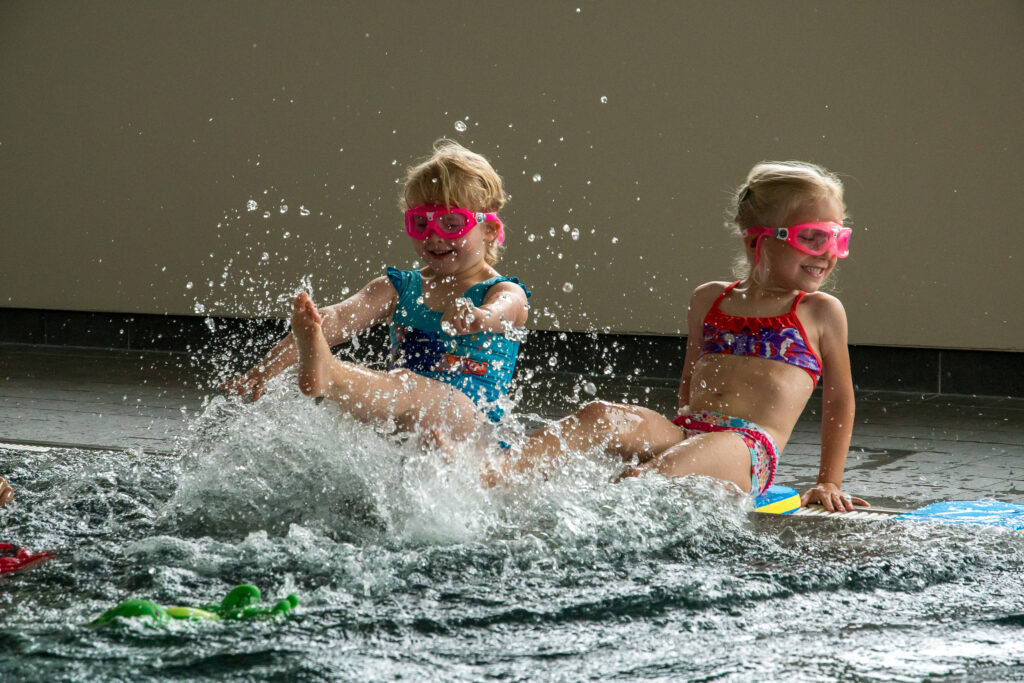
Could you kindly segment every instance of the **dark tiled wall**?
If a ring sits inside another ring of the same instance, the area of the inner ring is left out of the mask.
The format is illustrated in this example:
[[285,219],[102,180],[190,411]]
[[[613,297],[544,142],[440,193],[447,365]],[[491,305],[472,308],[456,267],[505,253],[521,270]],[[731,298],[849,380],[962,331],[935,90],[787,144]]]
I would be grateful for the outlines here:
[[[239,365],[247,365],[262,355],[287,329],[287,321],[59,311],[0,308],[0,343],[43,344],[137,350],[152,350],[230,354]],[[936,393],[1024,397],[1024,353],[865,346],[850,347],[854,381],[859,390],[888,390]],[[519,367],[593,375],[610,374],[677,380],[682,368],[685,338],[680,337],[533,331],[524,346]],[[359,358],[379,358],[386,343],[386,331],[379,329],[367,334],[358,351],[346,354]]]
[[168,316],[143,314],[100,313],[0,308],[0,343],[38,344],[131,350],[194,351],[210,346],[227,335],[249,334],[255,336],[266,336],[287,330],[286,323],[282,321],[223,318],[211,319],[187,316]]

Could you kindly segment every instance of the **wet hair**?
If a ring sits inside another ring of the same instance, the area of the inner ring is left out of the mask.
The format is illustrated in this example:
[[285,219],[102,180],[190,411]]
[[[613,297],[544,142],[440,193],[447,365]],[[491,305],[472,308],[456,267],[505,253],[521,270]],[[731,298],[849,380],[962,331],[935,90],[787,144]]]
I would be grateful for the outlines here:
[[[407,168],[406,180],[400,203],[402,210],[412,207],[427,204],[457,207],[473,211],[498,212],[506,202],[502,180],[486,158],[467,149],[454,140],[440,139],[434,143],[432,156],[418,164]],[[500,257],[501,246],[496,240],[487,243],[485,261],[490,265],[495,265]]]
[[[809,162],[795,161],[764,161],[755,165],[750,171],[744,184],[734,192],[728,213],[728,225],[735,235],[744,237],[748,228],[757,226],[774,227],[785,227],[784,222],[793,211],[802,205],[826,198],[834,198],[845,210],[843,183],[837,175],[818,165]],[[750,265],[745,251],[734,262],[734,274],[744,278],[749,275]]]

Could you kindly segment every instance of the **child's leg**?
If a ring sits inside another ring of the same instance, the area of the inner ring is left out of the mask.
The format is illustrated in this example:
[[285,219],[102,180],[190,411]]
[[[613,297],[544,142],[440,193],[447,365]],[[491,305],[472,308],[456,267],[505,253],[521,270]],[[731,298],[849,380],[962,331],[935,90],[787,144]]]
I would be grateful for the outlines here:
[[14,490],[3,477],[0,477],[0,506],[6,505],[12,502],[14,497]]
[[492,486],[513,474],[535,471],[542,472],[551,470],[565,450],[586,450],[596,446],[615,453],[624,459],[639,457],[643,463],[684,439],[685,432],[659,413],[643,407],[595,401],[557,423],[536,432],[529,437],[521,452],[507,455],[503,462],[483,475],[484,484]]
[[381,372],[334,358],[321,329],[321,318],[309,297],[303,292],[295,299],[291,324],[299,355],[299,388],[306,395],[322,396],[339,404],[345,411],[364,422],[384,421],[392,417],[403,431],[416,431],[434,445],[452,440],[465,440],[484,418],[469,397],[451,386],[404,370]]
[[622,476],[635,476],[652,471],[668,476],[685,476],[691,474],[703,475],[734,483],[747,493],[752,488],[752,473],[751,452],[742,438],[734,432],[710,432],[696,435],[666,449],[656,457],[642,463]]

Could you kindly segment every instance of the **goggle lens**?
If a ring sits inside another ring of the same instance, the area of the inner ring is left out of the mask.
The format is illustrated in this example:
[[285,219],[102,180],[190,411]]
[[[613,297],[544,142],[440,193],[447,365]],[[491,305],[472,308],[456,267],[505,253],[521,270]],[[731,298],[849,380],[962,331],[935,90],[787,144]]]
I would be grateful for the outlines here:
[[844,258],[849,255],[849,245],[852,232],[851,228],[841,228],[836,240],[837,257]]
[[805,227],[799,230],[796,235],[796,244],[809,254],[818,255],[822,254],[828,249],[832,234],[831,232],[820,228]]

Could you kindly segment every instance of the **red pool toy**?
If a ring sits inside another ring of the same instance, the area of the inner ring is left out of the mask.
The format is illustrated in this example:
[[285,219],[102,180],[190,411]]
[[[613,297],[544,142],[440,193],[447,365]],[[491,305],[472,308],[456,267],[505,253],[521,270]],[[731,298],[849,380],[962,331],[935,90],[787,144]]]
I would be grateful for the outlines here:
[[[47,560],[51,559],[56,556],[52,551],[45,550],[38,553],[34,553],[27,548],[18,548],[12,544],[0,543],[0,574],[4,574],[37,565]],[[13,551],[13,557],[7,554]]]

